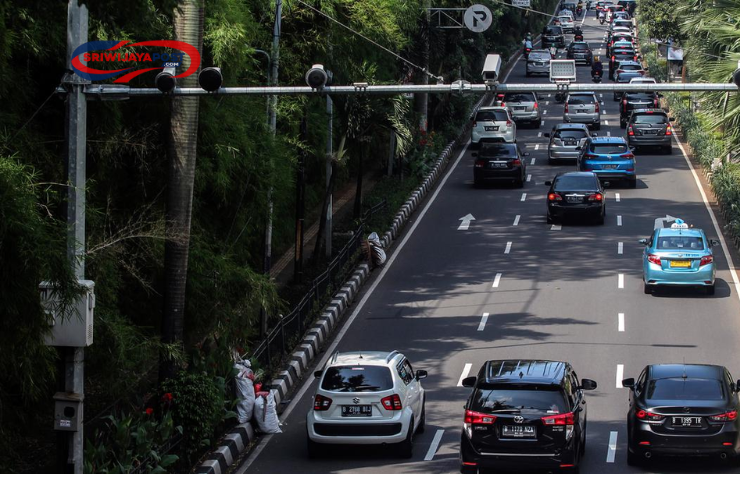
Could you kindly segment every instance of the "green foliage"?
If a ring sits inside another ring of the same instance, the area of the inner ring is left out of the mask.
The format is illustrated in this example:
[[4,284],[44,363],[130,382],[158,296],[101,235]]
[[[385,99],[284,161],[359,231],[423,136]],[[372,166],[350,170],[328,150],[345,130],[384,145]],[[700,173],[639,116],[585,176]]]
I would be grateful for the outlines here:
[[672,39],[679,43],[684,39],[681,29],[680,24],[681,17],[676,14],[675,10],[677,1],[673,0],[640,0],[637,12],[640,29],[644,31],[649,37],[665,41]]

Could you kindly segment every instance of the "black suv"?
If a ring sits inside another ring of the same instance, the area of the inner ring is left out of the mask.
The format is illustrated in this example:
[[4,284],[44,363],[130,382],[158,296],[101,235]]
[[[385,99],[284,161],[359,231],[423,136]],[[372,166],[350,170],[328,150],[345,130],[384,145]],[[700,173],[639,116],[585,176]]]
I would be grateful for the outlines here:
[[542,35],[541,42],[543,48],[548,48],[552,46],[559,48],[565,48],[565,40],[563,30],[561,26],[551,25],[547,25],[543,30]]
[[628,439],[628,465],[640,465],[659,455],[688,457],[707,456],[729,461],[740,457],[740,429],[738,393],[740,382],[735,382],[727,369],[721,366],[700,364],[661,364],[647,366],[637,379],[631,378],[622,380],[622,386],[630,390],[630,407],[627,418]]
[[627,140],[629,146],[638,149],[642,147],[653,146],[660,147],[667,154],[672,154],[672,147],[673,131],[670,122],[674,120],[666,114],[665,110],[659,109],[637,109],[632,112],[628,123]]
[[516,143],[507,143],[491,142],[481,139],[479,151],[472,153],[472,157],[476,158],[474,162],[474,186],[481,186],[484,182],[499,181],[513,182],[516,187],[523,188],[526,176],[526,165],[523,158],[530,155],[526,152],[522,152]]
[[473,473],[482,468],[507,468],[515,467],[577,470],[585,446],[586,417],[587,411],[584,390],[594,390],[598,385],[592,380],[580,380],[569,363],[554,361],[522,360],[494,360],[485,363],[476,377],[469,377],[463,380],[463,386],[473,389],[466,403],[460,450],[461,473]]
[[584,62],[591,67],[592,63],[592,51],[589,47],[587,42],[574,41],[569,44],[567,51],[567,58],[572,59],[576,61],[576,63],[580,62]]
[[622,93],[620,105],[620,128],[626,128],[631,112],[637,109],[655,109],[659,108],[659,101],[657,93],[651,91],[649,92],[626,92]]

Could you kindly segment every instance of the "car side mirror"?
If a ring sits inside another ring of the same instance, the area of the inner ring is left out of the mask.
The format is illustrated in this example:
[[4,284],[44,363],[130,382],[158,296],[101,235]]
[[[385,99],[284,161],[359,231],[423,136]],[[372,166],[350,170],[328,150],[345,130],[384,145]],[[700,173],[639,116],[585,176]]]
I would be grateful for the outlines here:
[[475,386],[477,379],[477,377],[473,376],[472,377],[468,377],[462,380],[462,384],[464,388],[465,387],[471,388]]
[[736,390],[736,392],[740,392],[740,380],[738,380],[736,384],[735,392]]
[[322,375],[323,371],[318,370],[320,371],[315,371],[314,373],[314,377],[316,378],[320,378]]
[[415,374],[416,375],[416,379],[419,380],[426,378],[428,376],[428,372],[425,370],[417,370]]
[[476,152],[472,152],[471,155],[473,157],[477,157],[478,155],[478,153]]
[[643,245],[648,245],[648,240],[646,239],[641,239],[640,238],[639,243]]
[[552,184],[552,182],[550,181],[545,181],[544,184],[546,186],[551,186]]
[[720,244],[720,243],[718,240],[714,239],[710,240],[710,241],[711,246],[719,246]]
[[625,388],[634,389],[635,382],[635,378],[628,378],[622,380],[622,386]]
[[547,132],[543,134],[543,136],[548,138],[550,137],[550,133],[548,132]]
[[597,382],[593,380],[587,379],[582,379],[581,382],[581,389],[586,390],[595,390],[597,387]]

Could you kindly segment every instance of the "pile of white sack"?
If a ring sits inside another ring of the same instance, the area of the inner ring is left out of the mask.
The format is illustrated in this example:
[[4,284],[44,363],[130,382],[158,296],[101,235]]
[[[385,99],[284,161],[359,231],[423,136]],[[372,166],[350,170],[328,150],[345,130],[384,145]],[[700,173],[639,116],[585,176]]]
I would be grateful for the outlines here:
[[261,385],[257,384],[255,389],[254,380],[255,376],[249,360],[238,359],[234,364],[234,368],[237,372],[236,378],[237,417],[240,424],[246,423],[254,418],[260,431],[264,433],[281,433],[273,391],[260,391]]

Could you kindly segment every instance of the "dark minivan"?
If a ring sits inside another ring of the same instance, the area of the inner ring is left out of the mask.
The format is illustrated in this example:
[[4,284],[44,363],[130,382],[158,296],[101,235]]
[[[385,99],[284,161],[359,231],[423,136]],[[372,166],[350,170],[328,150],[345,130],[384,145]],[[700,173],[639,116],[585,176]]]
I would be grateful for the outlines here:
[[740,381],[735,382],[727,369],[723,366],[700,364],[661,364],[647,366],[636,380],[632,378],[622,380],[622,386],[630,389],[628,419],[628,464],[641,465],[658,456],[679,456],[690,457],[705,456],[736,462],[740,456],[738,412],[739,408],[738,395]]
[[559,48],[565,48],[565,39],[563,30],[561,26],[553,25],[547,25],[543,30],[541,40],[541,44],[543,48],[548,48],[552,46]]
[[516,143],[508,143],[488,142],[481,139],[480,149],[471,156],[475,158],[474,165],[474,186],[480,186],[486,182],[499,181],[513,182],[516,187],[523,188],[526,177],[526,165],[523,158],[530,154],[521,151]]
[[565,469],[576,472],[585,449],[587,408],[584,391],[596,389],[597,383],[591,380],[579,380],[570,363],[555,361],[523,360],[494,360],[484,363],[477,376],[463,379],[463,386],[473,389],[466,403],[460,450],[461,473],[472,473],[488,468],[504,468]]

